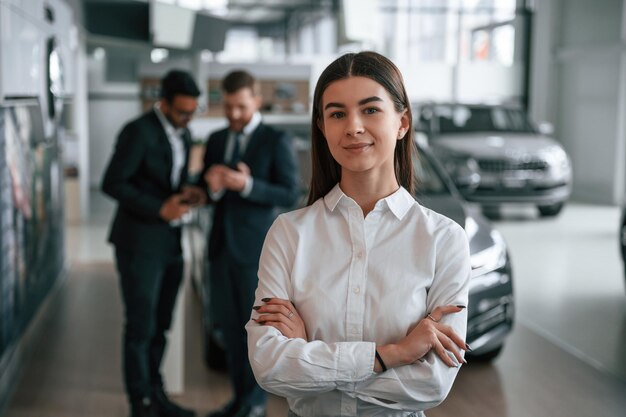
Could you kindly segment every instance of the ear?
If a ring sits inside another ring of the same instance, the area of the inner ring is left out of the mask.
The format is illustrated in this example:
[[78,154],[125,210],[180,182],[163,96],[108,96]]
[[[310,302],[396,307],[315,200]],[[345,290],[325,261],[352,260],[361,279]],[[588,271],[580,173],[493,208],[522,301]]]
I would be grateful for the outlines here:
[[411,127],[410,126],[409,118],[407,109],[405,109],[400,116],[400,126],[398,130],[398,140],[402,140],[405,136],[407,132]]
[[256,94],[255,97],[255,103],[257,110],[261,108],[262,104],[262,96],[260,94]]
[[159,105],[160,109],[163,113],[165,113],[169,111],[169,103],[165,98],[161,98],[159,101]]

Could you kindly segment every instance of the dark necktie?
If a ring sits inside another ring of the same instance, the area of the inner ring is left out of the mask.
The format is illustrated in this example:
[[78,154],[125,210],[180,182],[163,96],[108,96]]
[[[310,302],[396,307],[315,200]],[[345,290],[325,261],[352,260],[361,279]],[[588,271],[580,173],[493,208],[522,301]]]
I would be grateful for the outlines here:
[[239,161],[240,163],[241,155],[241,142],[243,139],[243,135],[241,132],[237,132],[234,136],[234,144],[233,149],[230,160],[230,165],[234,168]]

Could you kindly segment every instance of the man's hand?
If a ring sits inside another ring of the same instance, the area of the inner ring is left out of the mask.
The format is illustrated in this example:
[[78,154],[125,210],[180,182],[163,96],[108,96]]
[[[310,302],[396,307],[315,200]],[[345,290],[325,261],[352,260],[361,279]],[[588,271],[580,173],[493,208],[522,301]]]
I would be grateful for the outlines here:
[[159,212],[160,217],[164,220],[168,222],[175,220],[181,217],[189,211],[190,207],[188,204],[182,203],[183,198],[183,194],[174,194],[165,201],[161,208]]
[[237,165],[237,170],[227,168],[224,173],[223,180],[224,187],[232,191],[240,192],[244,189],[250,175],[250,169],[244,162],[239,162]]
[[211,192],[214,193],[220,192],[225,187],[223,179],[224,178],[224,174],[229,168],[224,165],[216,164],[217,165],[212,165],[206,173],[204,177],[205,180],[208,185]]
[[207,198],[206,194],[202,188],[196,186],[190,185],[184,185],[181,190],[182,192],[182,202],[183,202],[192,206],[205,205],[207,202]]

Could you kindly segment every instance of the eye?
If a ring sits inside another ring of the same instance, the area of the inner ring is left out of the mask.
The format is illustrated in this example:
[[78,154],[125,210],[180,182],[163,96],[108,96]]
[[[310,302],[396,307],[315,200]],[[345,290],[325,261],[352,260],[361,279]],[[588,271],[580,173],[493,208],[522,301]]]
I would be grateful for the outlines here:
[[369,107],[365,109],[364,108],[364,113],[367,114],[374,114],[379,112],[380,110],[377,108],[373,107]]
[[345,113],[340,111],[336,111],[338,112],[332,112],[329,116],[329,118],[339,119],[343,117],[344,117]]

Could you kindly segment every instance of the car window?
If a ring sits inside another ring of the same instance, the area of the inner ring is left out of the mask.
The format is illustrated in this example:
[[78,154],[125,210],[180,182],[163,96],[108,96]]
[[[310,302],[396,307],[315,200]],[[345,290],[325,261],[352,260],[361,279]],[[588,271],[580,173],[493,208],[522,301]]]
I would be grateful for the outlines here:
[[445,185],[439,175],[426,156],[422,154],[415,158],[414,159],[414,169],[417,186],[416,187],[416,195],[422,195],[440,194],[449,193]]
[[480,132],[499,132],[532,133],[535,131],[522,110],[497,107],[474,107],[459,105],[454,106],[435,106],[433,116],[436,123],[435,129],[440,133],[446,134]]

